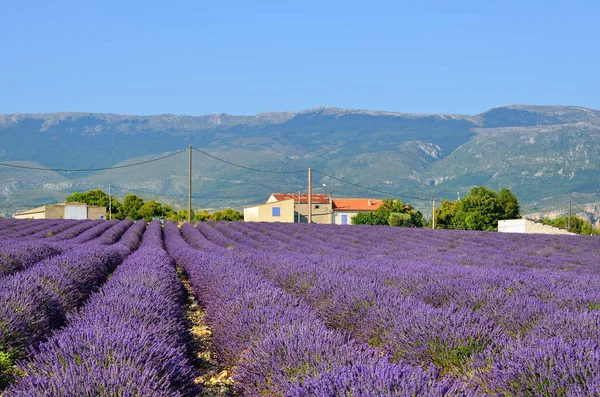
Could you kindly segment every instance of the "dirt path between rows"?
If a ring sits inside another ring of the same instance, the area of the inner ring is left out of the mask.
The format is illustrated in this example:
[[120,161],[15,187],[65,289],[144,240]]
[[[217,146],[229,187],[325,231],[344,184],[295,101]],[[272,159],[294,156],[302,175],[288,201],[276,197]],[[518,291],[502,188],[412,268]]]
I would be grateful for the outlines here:
[[191,324],[190,332],[193,338],[194,362],[195,365],[201,375],[195,379],[195,383],[202,385],[203,391],[199,396],[206,397],[224,397],[235,396],[230,370],[222,365],[217,358],[216,351],[212,341],[212,333],[206,322],[206,313],[203,307],[199,305],[193,293],[190,283],[181,270],[177,270],[188,293],[188,300],[186,305],[187,317]]

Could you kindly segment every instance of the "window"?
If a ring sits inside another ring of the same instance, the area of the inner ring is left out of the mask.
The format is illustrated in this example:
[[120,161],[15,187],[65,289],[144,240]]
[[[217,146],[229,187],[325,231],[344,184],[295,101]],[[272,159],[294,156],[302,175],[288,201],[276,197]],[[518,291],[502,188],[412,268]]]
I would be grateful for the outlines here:
[[347,225],[348,223],[348,215],[346,214],[342,214],[341,217],[341,224],[343,225]]
[[315,209],[319,209],[321,207],[319,205],[315,205],[314,207]]
[[281,216],[280,215],[280,207],[272,207],[272,216],[277,217]]

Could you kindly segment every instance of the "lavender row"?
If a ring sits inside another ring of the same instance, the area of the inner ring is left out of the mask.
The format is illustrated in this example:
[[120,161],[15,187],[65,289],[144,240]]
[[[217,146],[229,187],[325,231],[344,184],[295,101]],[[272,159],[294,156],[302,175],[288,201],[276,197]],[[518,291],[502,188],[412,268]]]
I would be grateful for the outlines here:
[[162,237],[161,224],[156,221],[150,224],[144,236],[143,247],[123,262],[104,286],[78,313],[69,316],[69,324],[40,346],[38,353],[21,366],[28,376],[20,378],[14,386],[5,392],[6,397],[41,395],[64,396],[118,395],[123,396],[192,396],[200,392],[193,382],[197,374],[187,358],[189,337],[185,315],[185,295],[182,285],[177,276],[173,261],[162,247]]
[[[49,243],[34,241],[29,241],[21,242],[20,240],[13,239],[0,241],[0,276],[6,276],[25,269],[42,260],[62,253],[71,248],[71,246],[64,243]],[[91,240],[86,244],[105,245],[110,245],[118,242],[122,245],[126,247],[125,252],[132,251],[136,249],[146,224],[144,221],[138,221],[136,228],[127,233],[134,222],[127,220],[115,224],[99,236]],[[94,234],[98,233],[98,230],[94,230]]]
[[34,234],[30,235],[25,238],[28,240],[36,240],[43,239],[51,237],[56,234],[60,233],[68,229],[76,226],[87,221],[77,220],[63,220],[59,223],[51,226],[49,225],[45,228]]
[[50,331],[63,325],[67,314],[82,304],[92,291],[100,286],[109,274],[123,259],[122,250],[108,247],[83,246],[43,261],[25,270],[1,279],[0,284],[0,318],[2,325],[0,329],[0,354],[3,358],[0,373],[0,380],[6,382],[10,379],[13,361],[26,356],[26,349],[36,345],[46,337]]
[[85,243],[97,238],[109,229],[122,222],[118,220],[110,220],[106,221],[102,220],[96,224],[92,227],[82,232],[76,236],[67,240],[68,243],[73,244],[78,244]]
[[[147,226],[147,222],[144,219],[136,221],[131,227],[130,226],[117,242],[117,244],[125,247],[131,252],[137,250],[139,246],[142,239],[141,238],[145,231]],[[146,236],[146,241],[148,238]]]
[[445,396],[476,395],[476,391],[465,391],[461,383],[441,376],[435,369],[427,370],[402,364],[393,364],[376,350],[346,340],[342,333],[329,330],[302,301],[287,294],[244,266],[225,248],[206,249],[203,238],[196,235],[197,229],[187,227],[182,229],[186,240],[205,246],[203,251],[196,251],[186,244],[175,225],[169,222],[165,227],[165,240],[167,249],[188,274],[194,290],[200,302],[205,304],[210,324],[221,359],[228,365],[234,366],[234,376],[239,392],[245,395],[287,395],[291,396],[318,395],[390,396],[394,395],[421,396]]
[[122,221],[107,221],[106,224],[110,226],[106,229],[102,231],[98,236],[87,241],[87,244],[108,245],[116,243],[124,234],[134,223],[133,221],[129,220],[124,220]]
[[[521,270],[516,273],[513,266],[500,265],[503,269],[466,269],[459,266],[431,266],[431,260],[394,261],[391,257],[383,262],[339,261],[326,255],[287,255],[254,251],[250,242],[234,252],[240,260],[266,275],[282,287],[307,301],[331,327],[348,331],[354,338],[379,348],[396,358],[426,365],[434,364],[447,372],[471,376],[495,393],[518,394],[522,390],[549,395],[561,390],[577,395],[596,395],[599,378],[593,370],[598,364],[598,340],[600,317],[598,278],[576,273],[553,275]],[[553,348],[561,359],[549,355]],[[319,245],[312,248],[318,252]]]
[[0,219],[0,238],[6,234],[12,232],[18,225],[20,221],[21,220],[13,219]]
[[84,221],[73,227],[56,234],[45,239],[46,242],[59,242],[72,239],[76,237],[95,226],[102,224],[106,221],[102,220],[94,220],[92,221]]
[[[590,267],[597,269],[600,259],[600,239],[588,236],[521,235],[488,232],[448,231],[421,229],[390,228],[386,230],[376,227],[363,226],[342,228],[330,225],[320,225],[252,224],[242,225],[273,236],[278,234],[287,240],[294,250],[299,245],[311,248],[302,242],[306,239],[319,239],[326,243],[328,252],[343,253],[344,250],[351,250],[353,255],[359,256],[389,254],[406,254],[423,255],[426,259],[438,260],[439,256],[451,255],[462,264],[488,266],[502,259],[506,260],[506,252],[510,253],[511,264],[533,268],[560,270],[586,270]],[[332,243],[336,236],[342,237],[343,244]],[[558,260],[548,264],[543,261],[551,257]]]
[[49,226],[58,224],[61,220],[18,220],[18,223],[14,224],[11,228],[1,231],[0,238],[6,239],[22,237],[26,236],[31,235]]
[[43,243],[21,242],[17,240],[5,240],[0,242],[0,277],[10,275],[25,269],[42,260],[58,254],[62,252],[59,248]]

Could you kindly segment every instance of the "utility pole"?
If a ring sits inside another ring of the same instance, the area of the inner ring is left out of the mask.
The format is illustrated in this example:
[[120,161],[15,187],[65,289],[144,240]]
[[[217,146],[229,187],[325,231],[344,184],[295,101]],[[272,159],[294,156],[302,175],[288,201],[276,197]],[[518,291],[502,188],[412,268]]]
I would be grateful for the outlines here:
[[570,200],[569,203],[569,208],[568,225],[568,231],[570,231],[571,225],[572,207],[572,200]]
[[308,223],[312,223],[312,172],[311,168],[308,168]]
[[188,212],[187,219],[188,223],[191,222],[191,211],[192,189],[192,146],[190,143],[189,148],[189,170],[188,191]]
[[435,198],[433,198],[432,203],[432,229],[435,229]]
[[297,223],[299,223],[301,222],[300,215],[301,197],[301,193],[302,192],[298,191],[298,199],[297,216]]
[[112,203],[111,190],[111,186],[109,183],[108,188],[109,194],[109,220],[113,219],[112,218]]

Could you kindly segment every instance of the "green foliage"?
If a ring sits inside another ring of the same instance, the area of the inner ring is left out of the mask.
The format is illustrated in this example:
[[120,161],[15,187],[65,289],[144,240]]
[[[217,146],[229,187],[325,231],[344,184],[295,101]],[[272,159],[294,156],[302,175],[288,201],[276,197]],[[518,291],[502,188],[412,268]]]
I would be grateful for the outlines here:
[[470,192],[467,196],[460,200],[452,202],[446,200],[442,202],[439,208],[435,209],[435,214],[436,228],[460,229],[475,230],[497,230],[497,226],[498,220],[518,218],[520,208],[517,199],[510,190],[502,188],[499,193],[482,186],[472,188]]
[[0,390],[1,390],[8,386],[14,379],[15,374],[14,359],[12,355],[8,352],[4,351],[0,348]]
[[391,226],[402,226],[407,227],[411,225],[411,218],[410,214],[400,213],[392,212],[394,213],[390,213],[388,220],[388,224]]
[[211,220],[218,221],[236,221],[243,220],[243,214],[230,208],[226,208],[225,210],[218,212],[213,213],[210,217]]
[[194,215],[194,220],[196,221],[205,222],[211,219],[211,216],[208,211],[204,210],[203,211],[197,212]]
[[427,352],[431,357],[432,361],[441,369],[443,373],[448,374],[461,375],[465,373],[469,367],[471,358],[476,354],[484,351],[489,342],[485,340],[477,340],[470,338],[467,340],[459,341],[452,345],[435,340],[429,344],[429,348]]
[[424,223],[423,215],[418,211],[415,211],[413,207],[400,200],[397,200],[386,198],[378,209],[372,212],[361,212],[351,218],[351,223],[355,225],[359,224],[374,225],[407,226],[422,227]]
[[[155,200],[144,202],[143,198],[139,197],[134,194],[128,194],[121,205],[113,196],[112,201],[113,217],[119,219],[127,219],[136,220],[143,219],[149,221],[155,218],[167,219],[175,222],[186,221],[188,212],[186,208],[176,212],[170,205],[161,203]],[[67,197],[66,202],[79,202],[91,205],[105,206],[108,209],[109,200],[108,195],[101,190],[97,189],[83,193],[77,192]],[[192,211],[192,219],[198,221],[232,221],[243,220],[243,214],[230,208],[227,208],[222,211],[218,211],[211,214],[206,211],[196,212]]]
[[120,214],[119,212],[120,219],[125,219],[138,220],[142,218],[139,212],[140,208],[144,205],[143,199],[138,197],[134,194],[130,194],[125,197],[122,206]]
[[[111,209],[111,213],[114,217],[118,217],[115,215],[121,212],[121,205],[119,201],[113,197],[109,200],[109,196],[100,189],[92,190],[82,193],[76,192],[71,195],[66,197],[66,202],[77,202],[95,206],[104,206],[107,210]],[[112,206],[108,205],[112,202]]]
[[146,202],[139,208],[138,212],[139,216],[147,221],[153,220],[151,219],[155,218],[162,218],[166,217],[167,213],[167,208],[163,207],[161,203],[155,201],[154,199],[150,201]]
[[354,225],[362,224],[367,225],[387,225],[387,217],[382,217],[381,214],[374,212],[360,212],[351,218],[351,223]]
[[520,211],[520,207],[517,199],[515,195],[509,190],[503,187],[499,192],[497,197],[498,203],[500,207],[503,211],[503,219],[515,219],[519,217]]
[[[570,216],[570,231],[574,233],[582,234],[587,235],[600,235],[600,229],[595,228],[589,221],[579,218],[575,216]],[[559,217],[554,219],[550,219],[544,218],[539,221],[543,223],[564,229],[569,229],[569,217]]]

